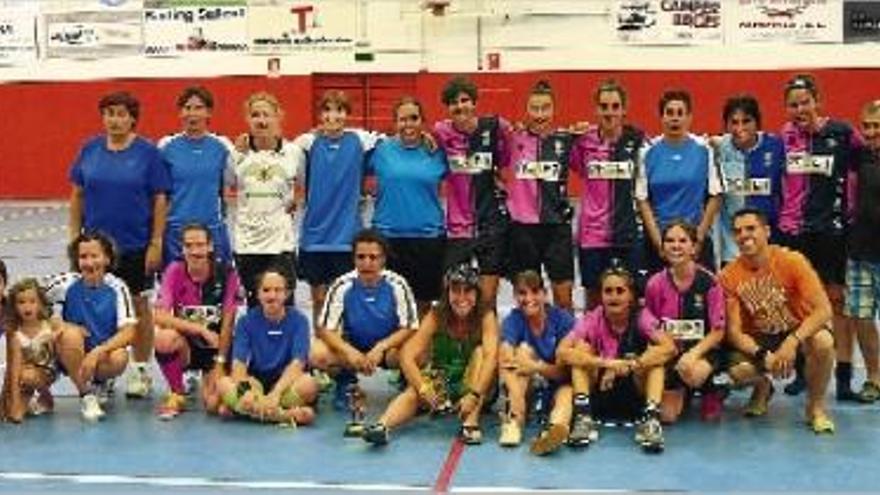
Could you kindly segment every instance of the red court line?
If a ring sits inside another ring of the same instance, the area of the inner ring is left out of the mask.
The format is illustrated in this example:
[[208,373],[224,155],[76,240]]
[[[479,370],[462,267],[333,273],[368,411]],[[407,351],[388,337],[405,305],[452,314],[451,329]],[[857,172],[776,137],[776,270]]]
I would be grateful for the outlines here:
[[455,473],[464,449],[465,445],[458,437],[453,441],[444,463],[439,473],[433,488],[434,492],[442,494],[448,493],[450,483]]

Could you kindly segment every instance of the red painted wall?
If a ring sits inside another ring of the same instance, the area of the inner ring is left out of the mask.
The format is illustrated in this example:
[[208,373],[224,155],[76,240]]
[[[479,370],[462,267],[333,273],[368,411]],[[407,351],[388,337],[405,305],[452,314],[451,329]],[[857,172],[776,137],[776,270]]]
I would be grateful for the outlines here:
[[[146,136],[155,139],[179,127],[174,103],[178,92],[188,84],[203,84],[214,93],[217,101],[213,121],[214,132],[235,136],[244,130],[242,103],[251,92],[265,90],[277,95],[285,108],[285,134],[291,136],[308,129],[313,123],[314,103],[313,77],[309,76],[292,76],[270,79],[255,76],[206,79],[119,80],[90,82],[49,82],[0,85],[0,107],[6,110],[0,125],[4,154],[0,167],[0,198],[63,198],[68,194],[67,172],[69,165],[83,141],[101,130],[96,101],[105,93],[121,89],[130,90],[142,100],[142,108],[139,131]],[[761,100],[765,129],[777,130],[784,119],[782,91],[785,82],[795,71],[753,71],[595,72],[554,72],[499,74],[474,74],[473,78],[480,87],[479,107],[482,112],[499,113],[513,120],[522,119],[525,97],[531,85],[540,78],[548,79],[557,92],[557,119],[562,123],[592,119],[591,91],[605,77],[615,77],[628,88],[630,120],[652,133],[659,131],[657,101],[663,88],[680,87],[691,90],[695,101],[694,129],[698,132],[717,132],[721,130],[721,107],[725,98],[733,93],[749,91]],[[814,71],[823,93],[822,100],[830,115],[856,123],[860,107],[867,101],[880,98],[880,69],[835,69]],[[438,96],[449,74],[419,73],[415,81],[415,94],[425,105],[428,121],[441,118],[446,114]]]

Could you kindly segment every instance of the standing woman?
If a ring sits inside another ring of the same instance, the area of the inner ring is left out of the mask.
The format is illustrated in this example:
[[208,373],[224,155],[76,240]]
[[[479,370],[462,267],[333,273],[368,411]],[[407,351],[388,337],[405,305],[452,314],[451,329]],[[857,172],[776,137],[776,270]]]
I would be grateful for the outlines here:
[[445,229],[439,191],[441,182],[448,172],[444,153],[439,150],[430,151],[423,140],[423,113],[421,104],[413,97],[404,97],[396,105],[394,111],[397,133],[394,138],[381,141],[372,154],[367,166],[367,173],[375,174],[377,181],[377,194],[372,226],[389,240],[390,248],[388,266],[407,280],[416,298],[420,315],[425,315],[431,302],[440,299],[443,271],[442,263],[436,262],[443,258],[445,246]]
[[[242,284],[246,288],[248,307],[254,307],[258,304],[256,286],[256,279],[259,274],[273,267],[282,273],[292,286],[295,280],[294,269],[296,242],[292,217],[296,210],[294,187],[297,171],[297,148],[291,143],[285,143],[281,135],[282,108],[276,97],[266,92],[258,92],[249,96],[244,105],[245,117],[249,130],[246,150],[232,152],[234,179],[237,186],[237,205],[234,223],[234,247],[236,262]],[[292,290],[287,294],[291,298]]]
[[632,275],[642,268],[643,248],[634,198],[635,171],[639,153],[644,141],[644,132],[625,123],[627,104],[627,92],[617,81],[608,80],[600,84],[594,95],[597,123],[575,142],[571,157],[571,168],[583,179],[577,230],[577,241],[579,248],[579,266],[586,297],[585,308],[591,309],[599,304],[599,274],[613,266],[624,266]]
[[224,177],[232,144],[227,138],[211,133],[208,127],[214,106],[214,97],[205,87],[193,86],[183,89],[176,102],[183,128],[181,132],[164,137],[157,144],[168,168],[171,181],[167,225],[164,238],[163,267],[182,257],[182,229],[186,224],[197,223],[207,227],[214,242],[215,253],[225,262],[231,261],[231,248],[225,220],[224,187]]
[[636,184],[636,197],[646,233],[646,264],[650,274],[663,269],[661,232],[675,219],[682,218],[697,227],[697,251],[700,263],[714,270],[715,265],[712,244],[708,234],[721,205],[722,182],[711,148],[704,140],[691,134],[690,129],[693,116],[693,106],[690,93],[683,90],[669,90],[664,92],[659,101],[659,110],[663,132],[662,136],[652,141],[645,150],[640,164]]
[[89,140],[80,151],[70,170],[72,189],[70,201],[69,236],[71,242],[83,232],[102,232],[110,237],[118,250],[118,260],[114,273],[120,277],[134,296],[134,302],[137,318],[133,357],[135,372],[129,374],[126,394],[130,397],[144,398],[150,393],[151,379],[146,366],[151,357],[154,333],[151,312],[145,291],[151,288],[148,277],[161,268],[163,241],[166,220],[167,198],[170,182],[167,169],[158,150],[151,142],[136,134],[135,129],[140,113],[140,102],[128,92],[114,92],[101,98],[98,107],[106,133]]
[[706,421],[721,419],[723,397],[712,381],[712,375],[722,366],[720,350],[725,334],[725,312],[723,291],[711,273],[694,261],[696,255],[697,235],[695,227],[683,221],[675,220],[663,230],[662,254],[668,265],[665,269],[653,275],[648,281],[645,292],[645,305],[647,310],[662,321],[665,331],[674,339],[677,346],[677,355],[667,367],[666,389],[661,406],[662,418],[665,422],[674,422],[683,411],[685,395],[691,390],[702,389],[701,418]]
[[513,177],[509,182],[507,204],[512,220],[509,231],[510,274],[517,274],[529,269],[540,273],[544,267],[550,280],[554,305],[572,312],[572,288],[574,276],[573,246],[571,223],[573,209],[569,202],[567,185],[570,151],[575,137],[571,133],[554,129],[555,96],[549,83],[543,80],[536,83],[531,90],[526,105],[526,128],[512,133],[510,150],[505,166],[513,168]]
[[[849,124],[821,115],[820,94],[815,80],[810,74],[796,74],[786,85],[784,95],[789,121],[784,124],[781,133],[785,147],[786,163],[782,189],[782,202],[779,214],[779,228],[783,244],[802,253],[816,269],[831,302],[834,313],[833,330],[837,355],[836,380],[836,392],[838,400],[857,400],[857,395],[851,390],[853,341],[853,331],[842,313],[846,257],[845,216],[849,208],[846,191],[850,183],[850,175],[856,172],[858,151],[862,146],[862,140]],[[797,379],[785,389],[786,393],[798,394],[807,386],[802,363],[803,358],[799,358]]]
[[[363,436],[366,441],[376,445],[382,445],[388,442],[389,431],[407,422],[423,409],[433,412],[442,412],[444,398],[456,402],[458,415],[462,423],[459,435],[462,441],[469,444],[480,443],[482,436],[479,424],[479,417],[482,407],[490,397],[492,383],[495,378],[499,332],[497,319],[494,312],[485,310],[480,298],[479,275],[475,269],[464,264],[446,271],[443,297],[427,314],[417,332],[407,341],[401,353],[400,366],[409,386],[394,399],[377,422],[367,428]],[[443,377],[439,384],[433,376]]]

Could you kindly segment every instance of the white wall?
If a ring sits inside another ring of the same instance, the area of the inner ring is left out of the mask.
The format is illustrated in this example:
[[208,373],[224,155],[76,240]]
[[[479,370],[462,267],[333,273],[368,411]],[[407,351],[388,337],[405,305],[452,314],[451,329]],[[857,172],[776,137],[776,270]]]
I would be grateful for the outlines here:
[[[874,43],[852,45],[823,44],[755,43],[734,45],[724,42],[695,46],[630,46],[618,42],[610,21],[613,0],[453,0],[445,16],[437,17],[420,7],[423,0],[297,0],[296,4],[313,4],[319,13],[333,13],[320,21],[347,30],[359,45],[335,50],[315,50],[275,54],[282,59],[281,73],[302,74],[317,72],[411,72],[422,70],[437,72],[471,72],[485,69],[487,53],[499,53],[502,71],[557,69],[586,70],[764,69],[843,67],[878,67],[878,46]],[[97,79],[131,77],[192,77],[265,74],[268,55],[190,53],[175,58],[148,58],[139,55],[91,60],[47,59],[42,56],[24,66],[0,68],[0,81]],[[124,0],[119,8],[99,4],[111,0],[6,0],[0,7],[0,12],[25,7],[64,11],[83,7],[105,10],[139,8],[143,0]],[[780,0],[722,0],[726,16],[742,2],[767,2]],[[45,23],[39,23],[37,35],[41,54],[45,55]],[[373,62],[354,62],[354,51],[373,52]],[[266,5],[291,3],[287,0],[252,0]],[[818,0],[785,0],[789,3],[808,2]],[[839,4],[843,0],[820,0]]]

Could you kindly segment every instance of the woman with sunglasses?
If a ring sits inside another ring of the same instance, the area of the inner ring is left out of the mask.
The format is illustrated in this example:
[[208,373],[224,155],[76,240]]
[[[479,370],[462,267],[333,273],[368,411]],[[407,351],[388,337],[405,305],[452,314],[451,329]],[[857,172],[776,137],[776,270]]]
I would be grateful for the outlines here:
[[601,304],[580,319],[573,330],[560,345],[557,354],[559,362],[571,367],[571,378],[574,392],[573,403],[574,416],[569,443],[575,446],[586,446],[598,439],[598,432],[594,417],[604,420],[639,420],[634,440],[647,452],[661,452],[665,446],[660,418],[660,407],[664,386],[664,365],[675,353],[675,342],[661,330],[659,321],[649,311],[637,309],[633,275],[623,268],[613,267],[604,271],[599,278]]
[[401,353],[400,367],[408,383],[407,388],[394,399],[377,422],[367,427],[362,438],[373,445],[385,445],[388,441],[390,431],[410,420],[421,411],[437,414],[456,411],[461,422],[460,439],[468,444],[478,444],[483,440],[479,424],[479,415],[490,393],[495,376],[498,341],[498,323],[493,311],[487,311],[480,297],[479,272],[468,265],[461,265],[448,269],[445,276],[445,288],[440,301],[427,314],[416,332],[405,345]]

